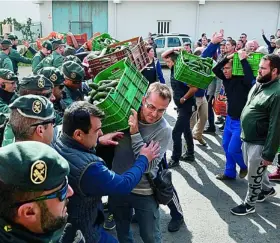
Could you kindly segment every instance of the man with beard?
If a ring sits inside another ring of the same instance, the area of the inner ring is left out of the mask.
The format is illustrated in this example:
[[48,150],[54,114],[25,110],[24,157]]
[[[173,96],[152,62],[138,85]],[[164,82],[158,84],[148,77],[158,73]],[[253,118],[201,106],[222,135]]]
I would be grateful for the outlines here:
[[245,162],[248,166],[248,186],[247,195],[244,202],[240,205],[230,210],[233,215],[246,215],[255,212],[255,206],[256,202],[263,202],[269,197],[276,195],[276,192],[270,183],[268,177],[267,166],[272,164],[280,142],[280,85],[279,81],[280,67],[280,57],[276,55],[270,54],[263,57],[259,66],[259,71],[256,83],[249,93],[248,100],[241,114],[241,122],[242,132],[241,137],[243,141],[242,147],[243,155]]
[[73,191],[71,187],[68,183],[67,175],[69,174],[69,167],[68,162],[49,146],[42,143],[31,141],[20,142],[9,145],[1,149],[0,155],[0,238],[2,243],[14,242],[15,243],[28,243],[35,242],[39,243],[54,242],[63,242],[67,243],[74,242],[78,243],[85,242],[80,231],[75,232],[67,230],[63,234],[63,229],[66,224],[68,215],[66,206],[68,202],[68,198],[73,195]]

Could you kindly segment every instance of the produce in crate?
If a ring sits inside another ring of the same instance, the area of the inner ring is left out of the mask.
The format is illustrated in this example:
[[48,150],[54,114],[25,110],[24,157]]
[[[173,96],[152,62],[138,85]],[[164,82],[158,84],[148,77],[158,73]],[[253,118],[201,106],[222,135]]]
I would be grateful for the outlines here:
[[212,62],[211,58],[207,58],[205,59],[191,60],[185,59],[184,62],[189,66],[191,70],[202,73],[203,74],[210,75],[212,71]]
[[89,85],[92,90],[89,94],[90,100],[89,98],[89,102],[95,105],[96,105],[101,102],[108,96],[109,92],[114,92],[120,80],[119,79],[116,79],[112,80],[103,80],[99,83],[98,84],[94,83],[89,84]]
[[148,87],[148,82],[145,78],[130,61],[128,58],[125,58],[102,71],[94,78],[94,83],[89,85],[95,90],[91,92],[90,102],[94,103],[100,109],[105,113],[105,117],[102,121],[102,130],[105,134],[110,132],[123,130],[129,128],[128,119],[131,113],[131,109],[138,110]]
[[213,72],[212,71],[213,60],[210,58],[204,58],[187,53],[185,50],[182,50],[176,61],[174,71],[174,76],[176,80],[186,83],[189,85],[202,89],[207,89],[208,85],[211,83],[215,76]]

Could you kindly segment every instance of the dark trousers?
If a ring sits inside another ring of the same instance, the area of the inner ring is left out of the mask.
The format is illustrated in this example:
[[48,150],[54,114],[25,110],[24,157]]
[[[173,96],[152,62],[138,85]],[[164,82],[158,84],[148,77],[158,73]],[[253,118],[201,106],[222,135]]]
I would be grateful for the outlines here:
[[172,159],[175,161],[179,161],[180,158],[182,154],[182,141],[181,137],[183,133],[186,141],[188,149],[187,153],[191,155],[195,154],[194,153],[194,146],[192,132],[190,126],[190,119],[192,115],[193,112],[188,110],[185,108],[179,108],[177,109],[178,115],[177,120],[172,132],[173,146],[173,150]]
[[[179,198],[174,186],[173,184],[173,196],[172,200],[166,205],[168,206],[170,210],[170,214],[172,218],[176,220],[184,218],[183,217],[183,213],[182,208],[180,204]],[[168,169],[168,164],[166,158],[166,154],[164,154],[164,156],[161,162],[163,170],[164,169]]]
[[207,96],[208,104],[208,118],[209,128],[214,128],[215,130],[214,118],[213,103],[214,96],[213,95],[209,101],[209,96]]

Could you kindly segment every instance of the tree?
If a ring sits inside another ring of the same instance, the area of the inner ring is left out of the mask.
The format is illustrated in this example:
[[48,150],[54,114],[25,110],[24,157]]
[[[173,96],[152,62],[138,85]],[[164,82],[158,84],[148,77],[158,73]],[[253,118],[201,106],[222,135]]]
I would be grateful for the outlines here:
[[15,30],[17,31],[21,31],[22,35],[23,35],[24,39],[32,42],[34,41],[33,36],[35,33],[31,31],[32,21],[32,19],[30,18],[27,19],[26,24],[22,24],[20,23],[14,18],[9,17],[9,18],[3,20],[0,24],[9,24],[13,25]]

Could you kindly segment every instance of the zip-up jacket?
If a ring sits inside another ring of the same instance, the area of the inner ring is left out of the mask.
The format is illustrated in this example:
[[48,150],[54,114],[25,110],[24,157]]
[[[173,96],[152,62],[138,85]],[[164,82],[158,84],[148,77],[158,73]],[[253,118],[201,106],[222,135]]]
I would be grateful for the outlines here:
[[242,130],[241,137],[243,141],[255,144],[264,146],[262,153],[262,158],[269,161],[273,161],[274,158],[279,146],[280,142],[280,82],[278,78],[276,80],[266,83],[261,84],[257,82],[251,90],[248,97],[248,100],[242,112],[241,117],[241,124]]

